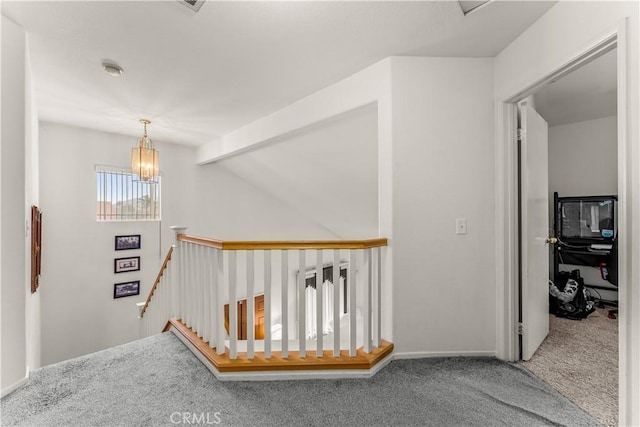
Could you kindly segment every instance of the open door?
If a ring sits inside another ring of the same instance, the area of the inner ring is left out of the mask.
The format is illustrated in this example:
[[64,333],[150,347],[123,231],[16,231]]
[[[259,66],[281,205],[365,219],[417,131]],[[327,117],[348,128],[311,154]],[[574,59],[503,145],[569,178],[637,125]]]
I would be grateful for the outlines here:
[[[255,297],[254,308],[254,320],[255,318],[254,335],[255,339],[264,339],[264,330],[265,326],[264,321],[264,295],[259,295]],[[247,328],[248,324],[247,318],[247,300],[244,299],[237,302],[237,338],[240,340],[246,340],[248,336]],[[229,309],[229,304],[224,304],[224,323],[227,334],[229,334],[229,324],[230,320]]]
[[549,230],[548,171],[548,127],[546,122],[527,101],[519,102],[520,124],[520,181],[521,259],[521,306],[522,360],[529,360],[533,355],[549,332],[549,261],[548,236]]

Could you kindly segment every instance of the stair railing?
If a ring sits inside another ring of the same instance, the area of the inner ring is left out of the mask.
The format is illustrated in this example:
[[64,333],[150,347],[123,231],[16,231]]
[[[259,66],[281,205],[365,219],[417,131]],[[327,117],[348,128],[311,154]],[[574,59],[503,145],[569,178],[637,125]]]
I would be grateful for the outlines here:
[[[160,332],[170,318],[178,319],[220,355],[227,353],[230,359],[236,359],[241,351],[249,359],[254,358],[257,351],[265,358],[271,358],[273,351],[280,351],[279,356],[286,359],[293,350],[302,359],[311,351],[318,357],[340,357],[342,350],[355,357],[358,349],[370,353],[382,344],[384,256],[387,239],[318,241],[224,241],[187,235],[185,227],[172,227],[176,234],[176,243],[169,252],[151,292],[141,310],[144,336]],[[256,319],[255,297],[259,294],[264,296],[264,319]],[[264,337],[256,338],[257,322],[264,325]],[[247,338],[237,338],[242,328]],[[245,309],[241,318],[241,304],[247,304]]]

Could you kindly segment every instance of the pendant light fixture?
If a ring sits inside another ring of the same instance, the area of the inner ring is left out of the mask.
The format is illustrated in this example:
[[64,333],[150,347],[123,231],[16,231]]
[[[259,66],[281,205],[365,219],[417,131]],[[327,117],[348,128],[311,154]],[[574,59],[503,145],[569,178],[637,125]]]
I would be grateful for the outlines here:
[[139,140],[138,147],[132,148],[131,155],[131,166],[133,174],[137,174],[142,181],[153,181],[159,174],[159,154],[157,150],[155,150],[152,140],[147,136],[147,125],[151,123],[148,119],[140,119],[140,121],[144,126],[144,134]]

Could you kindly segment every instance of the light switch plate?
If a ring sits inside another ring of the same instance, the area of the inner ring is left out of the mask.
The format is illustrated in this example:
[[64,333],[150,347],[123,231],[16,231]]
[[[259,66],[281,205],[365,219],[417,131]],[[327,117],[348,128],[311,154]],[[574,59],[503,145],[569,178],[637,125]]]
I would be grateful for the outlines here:
[[467,234],[467,222],[466,218],[457,218],[456,221],[456,234],[460,235],[464,235]]

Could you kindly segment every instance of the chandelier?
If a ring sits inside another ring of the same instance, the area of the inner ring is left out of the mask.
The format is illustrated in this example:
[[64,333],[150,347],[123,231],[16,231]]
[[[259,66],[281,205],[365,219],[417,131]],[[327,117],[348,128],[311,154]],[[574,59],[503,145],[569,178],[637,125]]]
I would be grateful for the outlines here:
[[152,140],[147,136],[147,125],[151,123],[150,120],[144,119],[140,119],[140,121],[144,126],[144,134],[139,140],[138,147],[132,148],[131,155],[131,168],[133,173],[138,175],[141,181],[153,181],[159,174],[159,153],[154,147]]

